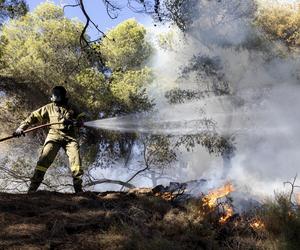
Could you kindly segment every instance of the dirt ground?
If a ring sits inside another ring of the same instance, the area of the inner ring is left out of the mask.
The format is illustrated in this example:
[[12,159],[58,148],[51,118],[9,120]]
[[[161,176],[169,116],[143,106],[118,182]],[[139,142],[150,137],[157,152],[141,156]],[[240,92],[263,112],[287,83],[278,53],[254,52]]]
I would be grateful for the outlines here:
[[[148,197],[142,196],[139,197],[134,194],[121,193],[115,192],[98,194],[89,192],[80,194],[68,194],[40,191],[34,194],[14,194],[0,193],[0,249],[135,249],[134,245],[130,245],[128,235],[124,235],[124,228],[128,225],[134,225],[142,228],[145,222],[153,219],[153,217],[162,217],[171,207],[166,201],[154,202]],[[152,207],[156,203],[160,206],[156,208]],[[119,224],[122,230],[117,229]],[[153,199],[159,199],[154,196]],[[150,232],[144,232],[145,235]]]

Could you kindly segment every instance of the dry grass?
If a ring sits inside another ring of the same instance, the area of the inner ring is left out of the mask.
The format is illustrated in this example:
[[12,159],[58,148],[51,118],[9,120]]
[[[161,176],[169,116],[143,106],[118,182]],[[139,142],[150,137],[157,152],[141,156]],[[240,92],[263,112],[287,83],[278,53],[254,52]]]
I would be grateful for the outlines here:
[[[177,205],[149,194],[143,195],[120,193],[110,195],[108,200],[103,194],[85,193],[80,195],[39,192],[32,195],[26,195],[0,194],[0,249],[150,249],[241,249],[245,250],[256,249],[297,249],[299,241],[299,209],[290,205],[284,196],[279,196],[273,201],[269,201],[261,208],[248,214],[232,216],[225,225],[219,223],[220,214],[216,208],[207,209],[199,199],[190,200],[184,204]],[[258,228],[251,228],[250,223],[255,219],[259,219],[264,222],[264,227]]]
[[266,230],[268,233],[270,238],[277,242],[280,249],[299,249],[300,243],[300,207],[291,203],[288,194],[280,193],[282,194],[276,194],[275,199],[267,201],[265,203],[259,212],[261,217],[264,222]]

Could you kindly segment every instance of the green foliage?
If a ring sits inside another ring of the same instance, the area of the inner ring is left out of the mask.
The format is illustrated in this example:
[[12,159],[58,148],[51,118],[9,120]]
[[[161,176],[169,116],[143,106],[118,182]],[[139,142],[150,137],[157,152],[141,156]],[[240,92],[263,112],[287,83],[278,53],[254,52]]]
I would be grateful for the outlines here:
[[174,104],[183,103],[187,101],[195,100],[199,100],[204,98],[205,97],[209,96],[209,92],[204,90],[205,91],[190,90],[175,88],[168,91],[165,94],[165,96],[170,104]]
[[[206,148],[210,154],[221,155],[233,156],[235,150],[236,150],[233,139],[220,135],[216,132],[212,131],[207,131],[209,132],[203,132],[198,134],[181,136],[177,141],[175,145],[175,146],[180,147],[178,146],[183,146],[189,151],[193,150],[193,149],[196,145],[200,145]],[[214,126],[216,125],[212,124],[210,120],[207,120],[208,124],[207,126]]]
[[139,68],[142,66],[149,57],[151,53],[151,48],[150,44],[146,41],[146,31],[144,27],[136,22],[134,19],[130,19],[123,22],[113,29],[107,33],[102,42],[94,46],[96,50],[101,53],[107,66],[114,70],[123,70]]
[[106,66],[110,68],[112,72],[111,78],[109,81],[110,100],[109,109],[104,110],[107,115],[112,116],[119,114],[148,110],[152,108],[153,104],[148,98],[146,91],[146,86],[153,81],[153,75],[150,68],[145,67],[145,64],[151,55],[152,49],[146,38],[146,31],[144,27],[136,22],[134,19],[130,19],[123,22],[108,32],[101,42],[94,45],[93,48],[95,52],[100,54]]
[[78,37],[83,25],[77,21],[70,20],[64,17],[62,8],[47,2],[40,5],[31,13],[17,20],[12,20],[3,26],[2,37],[2,43],[3,49],[1,59],[2,63],[0,72],[2,76],[12,77],[23,82],[29,82],[39,88],[45,90],[57,84],[61,84],[65,81],[69,81],[77,70],[77,73],[85,63],[85,61],[80,52]]
[[[165,96],[170,104],[175,104],[187,102],[187,101],[200,100],[207,97],[229,95],[231,92],[230,86],[222,69],[222,64],[220,58],[216,57],[211,57],[200,55],[194,55],[189,61],[187,65],[182,68],[179,76],[178,81],[186,81],[197,82],[198,86],[194,89],[174,88],[166,92]],[[206,130],[202,132],[194,135],[186,135],[179,137],[175,145],[176,147],[183,146],[189,151],[193,149],[196,145],[200,145],[206,148],[210,154],[225,156],[233,156],[235,149],[233,138],[222,136],[216,132],[217,124],[211,119],[202,119],[201,124]],[[203,115],[205,115],[205,111],[202,109]]]
[[[181,74],[179,79],[190,79],[191,76],[195,75],[196,80],[199,84],[199,89],[203,91],[204,88],[206,90],[202,93],[200,92],[200,98],[202,94],[204,96],[209,94],[217,96],[226,95],[230,94],[231,89],[225,75],[223,71],[223,66],[220,57],[214,57],[204,56],[200,54],[198,55],[194,55],[190,60],[187,66],[182,69]],[[199,97],[196,93],[195,98]]]
[[160,47],[161,48],[165,50],[175,50],[175,45],[176,47],[175,40],[175,33],[174,31],[170,31],[165,33],[160,33],[158,36],[158,44]]
[[280,193],[276,195],[274,200],[267,201],[264,205],[261,211],[261,216],[267,230],[271,235],[274,239],[278,239],[280,243],[280,249],[298,249],[300,240],[300,209],[299,205],[293,205],[289,199],[289,194]]
[[145,91],[145,87],[152,82],[153,78],[152,71],[146,67],[139,70],[129,70],[125,72],[117,72],[113,73],[112,77],[111,86],[111,90],[112,94],[116,100],[117,109],[121,112],[125,112],[127,113],[137,111],[143,111],[151,109],[152,103],[149,101]]
[[64,18],[64,13],[62,8],[49,2],[45,2],[37,6],[33,13],[37,16],[43,21],[57,19],[57,21],[65,19]]
[[162,169],[171,165],[177,159],[175,151],[172,147],[172,145],[169,137],[158,135],[154,135],[150,136],[146,136],[144,139],[143,137],[144,149],[144,158],[145,164],[149,169],[154,168]]
[[76,75],[76,80],[79,84],[76,86],[76,92],[74,88],[73,94],[73,98],[77,100],[87,106],[89,110],[93,115],[100,111],[108,111],[111,107],[111,99],[113,98],[110,91],[110,87],[103,74],[94,68],[86,68]]

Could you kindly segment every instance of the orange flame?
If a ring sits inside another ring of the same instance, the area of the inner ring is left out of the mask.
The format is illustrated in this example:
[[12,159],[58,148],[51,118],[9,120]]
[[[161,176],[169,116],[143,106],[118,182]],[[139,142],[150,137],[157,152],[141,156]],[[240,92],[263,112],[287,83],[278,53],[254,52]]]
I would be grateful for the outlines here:
[[232,216],[234,211],[233,212],[233,208],[230,205],[226,204],[224,205],[225,215],[222,216],[219,220],[220,223],[223,224]]
[[163,192],[161,193],[156,193],[155,196],[160,197],[165,200],[167,201],[171,201],[175,196],[176,195],[171,192]]
[[[230,183],[226,183],[224,186],[217,189],[215,189],[211,191],[205,196],[203,198],[204,206],[209,206],[207,207],[212,208],[216,206],[216,203],[218,199],[224,197],[234,190],[233,184],[229,182]],[[223,207],[224,211],[224,215],[219,219],[219,222],[223,224],[232,216],[234,212],[232,207],[229,204],[225,204]]]
[[265,226],[263,222],[259,219],[254,219],[250,224],[250,226],[254,229],[263,229]]
[[218,199],[223,197],[229,194],[229,193],[234,191],[234,188],[232,183],[226,183],[223,187],[210,191],[203,199],[205,205],[207,205],[211,208],[214,207]]

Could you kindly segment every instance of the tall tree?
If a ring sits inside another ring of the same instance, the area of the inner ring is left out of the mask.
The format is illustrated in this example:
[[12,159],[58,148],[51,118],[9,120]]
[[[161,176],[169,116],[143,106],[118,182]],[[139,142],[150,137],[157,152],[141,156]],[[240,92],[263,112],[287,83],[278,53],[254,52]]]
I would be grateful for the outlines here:
[[142,26],[132,19],[130,19],[123,22],[107,33],[103,40],[94,45],[93,49],[102,56],[102,59],[111,72],[110,83],[110,88],[113,98],[114,106],[109,113],[109,115],[122,114],[137,111],[143,111],[148,110],[152,107],[150,100],[148,100],[145,90],[147,86],[153,79],[152,70],[146,66],[147,61],[151,55],[152,51],[150,44],[146,38],[146,29]]
[[32,84],[44,91],[49,89],[56,84],[61,84],[70,79],[83,68],[86,67],[86,61],[81,52],[78,39],[78,35],[82,29],[83,25],[77,21],[70,20],[64,17],[62,8],[47,2],[40,5],[32,12],[20,19],[12,20],[3,26],[2,35],[2,41],[3,51],[1,59],[1,68],[0,75],[8,77],[12,77],[17,79],[25,84]]

